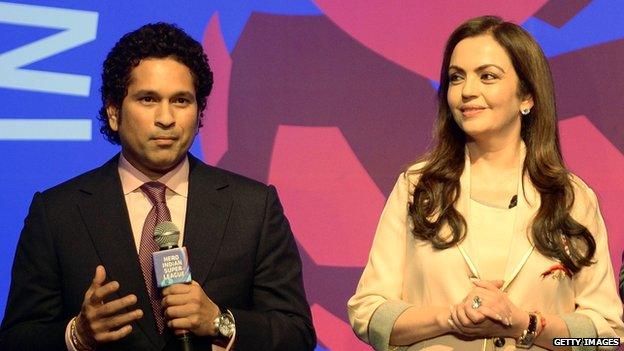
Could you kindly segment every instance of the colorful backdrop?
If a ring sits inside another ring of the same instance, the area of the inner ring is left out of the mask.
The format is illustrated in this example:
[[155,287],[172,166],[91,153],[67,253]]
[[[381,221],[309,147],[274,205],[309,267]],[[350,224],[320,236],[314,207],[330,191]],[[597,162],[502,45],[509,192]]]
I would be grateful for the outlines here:
[[588,182],[597,193],[610,236],[611,253],[617,270],[624,243],[624,180],[624,98],[624,2],[616,0],[575,1],[557,0],[384,1],[380,0],[250,0],[180,1],[146,0],[124,1],[43,0],[0,2],[0,154],[4,162],[0,178],[0,212],[3,242],[0,246],[0,318],[4,310],[14,250],[32,194],[101,164],[119,150],[102,139],[96,117],[99,106],[100,68],[106,54],[120,36],[148,22],[164,21],[177,23],[203,44],[215,74],[215,89],[209,100],[204,126],[191,151],[209,163],[276,185],[295,233],[304,263],[305,284],[319,338],[319,350],[360,350],[369,349],[355,338],[348,324],[344,305],[354,290],[367,256],[378,217],[399,171],[430,146],[439,66],[444,41],[454,27],[468,18],[484,14],[496,14],[520,24],[535,36],[548,56],[555,79],[563,150],[569,167]]

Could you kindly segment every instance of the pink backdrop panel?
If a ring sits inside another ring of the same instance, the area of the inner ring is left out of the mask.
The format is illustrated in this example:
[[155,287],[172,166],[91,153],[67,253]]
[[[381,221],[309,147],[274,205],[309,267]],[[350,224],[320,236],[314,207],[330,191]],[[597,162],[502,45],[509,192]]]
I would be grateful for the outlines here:
[[199,129],[201,147],[204,157],[205,162],[212,164],[217,164],[228,149],[228,112],[229,90],[232,62],[223,38],[220,26],[219,17],[216,11],[212,16],[204,33],[203,44],[204,50],[209,59],[209,62],[213,71],[213,77],[214,83],[212,92],[208,99],[203,119],[204,127]]
[[559,122],[561,142],[565,160],[569,168],[586,182],[596,192],[602,215],[605,221],[609,238],[609,243],[612,261],[615,268],[616,279],[619,279],[619,269],[621,262],[621,255],[624,248],[624,223],[621,216],[624,211],[624,204],[622,200],[624,196],[624,155],[584,116],[579,116]]
[[533,0],[519,1],[511,0],[425,1],[343,0],[315,0],[315,2],[332,21],[364,45],[389,60],[433,80],[438,80],[441,59],[445,41],[453,29],[466,19],[486,14],[498,15],[516,23],[522,23],[548,1],[544,0]]
[[299,243],[308,253],[316,264],[335,266],[360,267],[365,265],[379,216],[385,202],[385,198],[370,177],[338,128],[334,127],[313,127],[279,126],[275,140],[269,174],[269,182],[277,186],[288,217],[291,221]]

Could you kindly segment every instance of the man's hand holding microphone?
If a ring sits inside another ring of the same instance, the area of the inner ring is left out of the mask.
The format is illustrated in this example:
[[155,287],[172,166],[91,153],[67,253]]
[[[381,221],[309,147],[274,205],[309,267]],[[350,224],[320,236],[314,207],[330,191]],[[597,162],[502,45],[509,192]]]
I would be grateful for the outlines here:
[[[183,350],[192,350],[189,331],[195,335],[213,337],[226,334],[231,339],[234,333],[234,319],[227,320],[220,326],[214,323],[222,314],[219,308],[205,293],[197,282],[192,281],[185,248],[178,246],[179,230],[172,222],[161,222],[155,229],[154,238],[161,250],[153,253],[154,273],[156,285],[161,289],[162,299],[161,304],[163,313],[167,321],[167,326],[172,329],[179,339]],[[117,281],[106,282],[106,273],[103,266],[98,266],[91,285],[86,292],[80,314],[72,322],[71,335],[74,346],[80,350],[96,349],[97,345],[122,339],[132,332],[132,323],[144,316],[141,309],[128,310],[137,303],[137,298],[133,293],[107,302],[107,300],[120,289]]]

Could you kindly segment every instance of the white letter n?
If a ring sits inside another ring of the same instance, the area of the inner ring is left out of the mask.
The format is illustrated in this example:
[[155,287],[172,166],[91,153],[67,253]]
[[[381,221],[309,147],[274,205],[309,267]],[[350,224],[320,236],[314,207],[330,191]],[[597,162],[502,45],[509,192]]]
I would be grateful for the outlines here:
[[91,76],[32,70],[21,68],[25,66],[92,41],[96,38],[98,16],[98,12],[76,10],[0,2],[0,23],[61,29],[62,31],[42,39],[30,43],[4,53],[0,54],[0,87],[4,88],[15,89],[80,96],[89,96]]

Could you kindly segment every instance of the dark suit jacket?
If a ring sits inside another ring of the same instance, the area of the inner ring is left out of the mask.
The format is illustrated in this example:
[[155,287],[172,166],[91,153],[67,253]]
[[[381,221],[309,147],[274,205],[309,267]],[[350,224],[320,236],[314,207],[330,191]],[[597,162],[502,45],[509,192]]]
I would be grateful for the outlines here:
[[[35,194],[19,240],[13,266],[11,287],[0,335],[0,350],[65,350],[64,331],[69,320],[79,313],[85,293],[91,282],[96,265],[105,265],[108,280],[117,280],[120,284],[119,297],[132,293],[138,296],[137,306],[143,310],[145,316],[133,325],[133,333],[120,341],[102,346],[99,350],[173,350],[177,344],[171,333],[158,334],[142,276],[117,168],[118,156],[98,168],[43,192]],[[312,350],[315,345],[315,336],[302,282],[301,263],[295,241],[274,188],[226,171],[209,166],[189,155],[190,169],[184,245],[188,250],[192,276],[216,304],[233,312],[237,325],[236,350]],[[196,338],[194,344],[210,351],[210,339]]]

